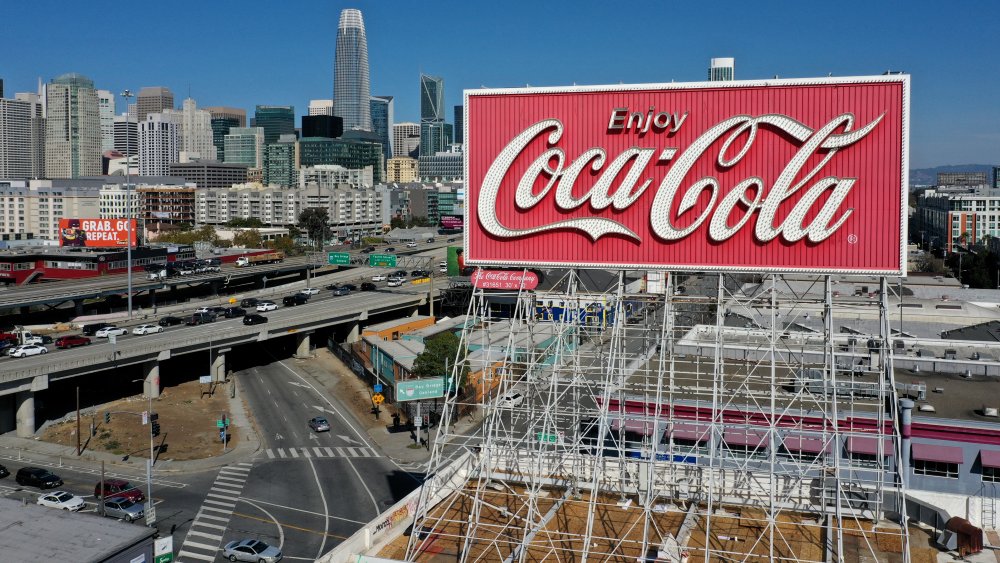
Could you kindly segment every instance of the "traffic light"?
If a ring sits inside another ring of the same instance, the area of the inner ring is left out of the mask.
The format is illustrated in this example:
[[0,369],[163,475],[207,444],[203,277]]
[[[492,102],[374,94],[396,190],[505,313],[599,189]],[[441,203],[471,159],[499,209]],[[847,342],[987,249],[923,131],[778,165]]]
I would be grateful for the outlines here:
[[154,438],[155,437],[159,436],[160,432],[160,425],[159,423],[154,421],[151,425],[151,434]]
[[110,423],[111,419],[111,413],[106,411],[104,414],[105,424]]

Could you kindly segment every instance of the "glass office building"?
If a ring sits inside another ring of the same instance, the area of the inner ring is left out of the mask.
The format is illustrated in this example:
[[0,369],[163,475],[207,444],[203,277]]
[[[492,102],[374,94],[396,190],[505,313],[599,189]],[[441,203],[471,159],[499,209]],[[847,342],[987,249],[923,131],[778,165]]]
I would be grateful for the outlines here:
[[356,9],[345,9],[341,12],[337,33],[334,72],[334,115],[344,118],[344,130],[357,129],[372,131],[372,126],[369,103],[370,95],[369,70],[366,34],[361,11]]
[[281,135],[291,134],[295,135],[295,114],[293,106],[275,106],[257,105],[255,111],[255,115],[254,126],[264,129],[264,141],[265,145],[277,142]]
[[315,138],[302,138],[299,142],[299,162],[302,167],[324,164],[336,164],[351,169],[360,169],[371,165],[373,169],[373,180],[376,184],[384,182],[384,162],[381,144],[347,139]]

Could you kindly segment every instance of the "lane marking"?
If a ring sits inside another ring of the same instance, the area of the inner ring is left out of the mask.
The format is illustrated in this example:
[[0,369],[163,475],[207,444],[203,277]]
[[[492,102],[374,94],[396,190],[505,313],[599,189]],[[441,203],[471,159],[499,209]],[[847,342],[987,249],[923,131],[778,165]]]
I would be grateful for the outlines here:
[[[239,500],[248,500],[256,503],[275,507],[284,510],[302,513],[320,517],[324,516],[323,514],[316,512],[307,510],[265,501],[258,499],[250,499],[242,498]],[[363,525],[368,522],[343,517],[328,515],[325,517],[335,520],[356,524]]]
[[187,551],[186,550],[182,550],[177,553],[179,562],[185,558],[190,558],[202,560],[211,562],[216,560],[216,556],[210,556]]
[[360,431],[356,428],[354,426],[347,417],[342,414],[330,400],[325,395],[321,393],[297,371],[286,365],[283,361],[279,360],[277,363],[285,369],[292,373],[304,383],[310,387],[322,400],[330,406],[334,411],[344,422],[361,440],[366,446],[371,446]]
[[[281,526],[291,529],[319,535],[323,534],[323,532],[299,526],[289,524],[285,524]],[[264,522],[270,522],[270,521],[257,516],[234,512],[234,516],[237,516],[253,520]],[[343,540],[349,539],[349,537],[331,533],[326,533],[327,536]],[[245,498],[240,501],[248,502]]]
[[320,547],[316,557],[318,559],[322,557],[325,547],[326,537],[329,530],[329,509],[318,473],[312,461],[310,459],[309,465],[314,475],[315,482],[320,495],[323,506],[324,516],[324,529]]
[[382,512],[375,498],[367,484],[353,464],[350,459],[346,459],[348,464],[357,476],[363,487],[368,494],[375,507],[375,515],[377,516]]

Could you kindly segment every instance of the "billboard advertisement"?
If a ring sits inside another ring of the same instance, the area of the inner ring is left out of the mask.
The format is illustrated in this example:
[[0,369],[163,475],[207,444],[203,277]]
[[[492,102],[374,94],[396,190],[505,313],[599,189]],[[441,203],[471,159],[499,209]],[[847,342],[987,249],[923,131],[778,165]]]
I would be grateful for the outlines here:
[[59,220],[60,246],[75,247],[109,248],[114,247],[126,247],[130,238],[133,248],[136,243],[136,221],[124,219],[64,219]]
[[464,217],[460,215],[440,215],[440,228],[444,230],[457,231],[463,230],[464,226]]
[[905,216],[908,158],[909,76],[898,76],[581,87],[467,90],[465,94],[466,260],[469,265],[578,267],[724,271],[901,274],[905,273]]

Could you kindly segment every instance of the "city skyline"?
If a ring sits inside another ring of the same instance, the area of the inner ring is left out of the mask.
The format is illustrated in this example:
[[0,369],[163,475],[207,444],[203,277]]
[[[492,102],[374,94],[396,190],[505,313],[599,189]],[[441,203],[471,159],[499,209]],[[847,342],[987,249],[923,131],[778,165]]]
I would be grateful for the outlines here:
[[[17,5],[5,19],[9,44],[34,44],[31,57],[9,57],[2,71],[7,96],[36,90],[39,76],[45,83],[64,73],[79,73],[92,78],[97,89],[138,91],[144,86],[166,86],[181,100],[189,95],[201,106],[230,106],[251,110],[257,105],[293,105],[298,116],[306,113],[309,100],[326,98],[331,91],[336,28],[342,8],[360,8],[366,25],[372,92],[394,96],[397,121],[419,121],[419,74],[442,76],[447,84],[445,107],[460,105],[464,88],[703,81],[711,57],[735,57],[739,79],[871,75],[900,70],[913,75],[911,167],[918,168],[949,164],[1000,162],[1000,110],[988,95],[1000,82],[995,73],[983,72],[981,61],[991,59],[989,24],[1000,11],[992,3],[941,14],[925,1],[904,5],[850,3],[835,6],[781,6],[766,10],[729,2],[708,7],[631,3],[623,9],[594,2],[479,6],[442,2],[439,10],[420,5],[386,6],[371,2],[331,5],[314,2],[286,12],[268,11],[272,34],[291,33],[297,39],[286,43],[247,43],[245,34],[264,5],[252,2],[241,5],[226,28],[172,16],[154,19],[145,33],[163,32],[177,38],[168,54],[184,64],[148,64],[150,54],[140,49],[122,50],[119,29],[125,34],[147,9],[96,14],[71,4],[54,16],[39,6]],[[413,32],[423,25],[448,30],[446,42],[429,42]],[[74,36],[73,44],[38,40],[31,22],[46,21],[45,37]],[[721,14],[741,26],[700,26]],[[533,13],[551,23],[543,28],[523,23]],[[639,13],[647,27],[634,25]],[[217,55],[210,58],[194,55],[208,51]],[[125,111],[119,97],[117,112]],[[186,12],[183,2],[175,13]]]

